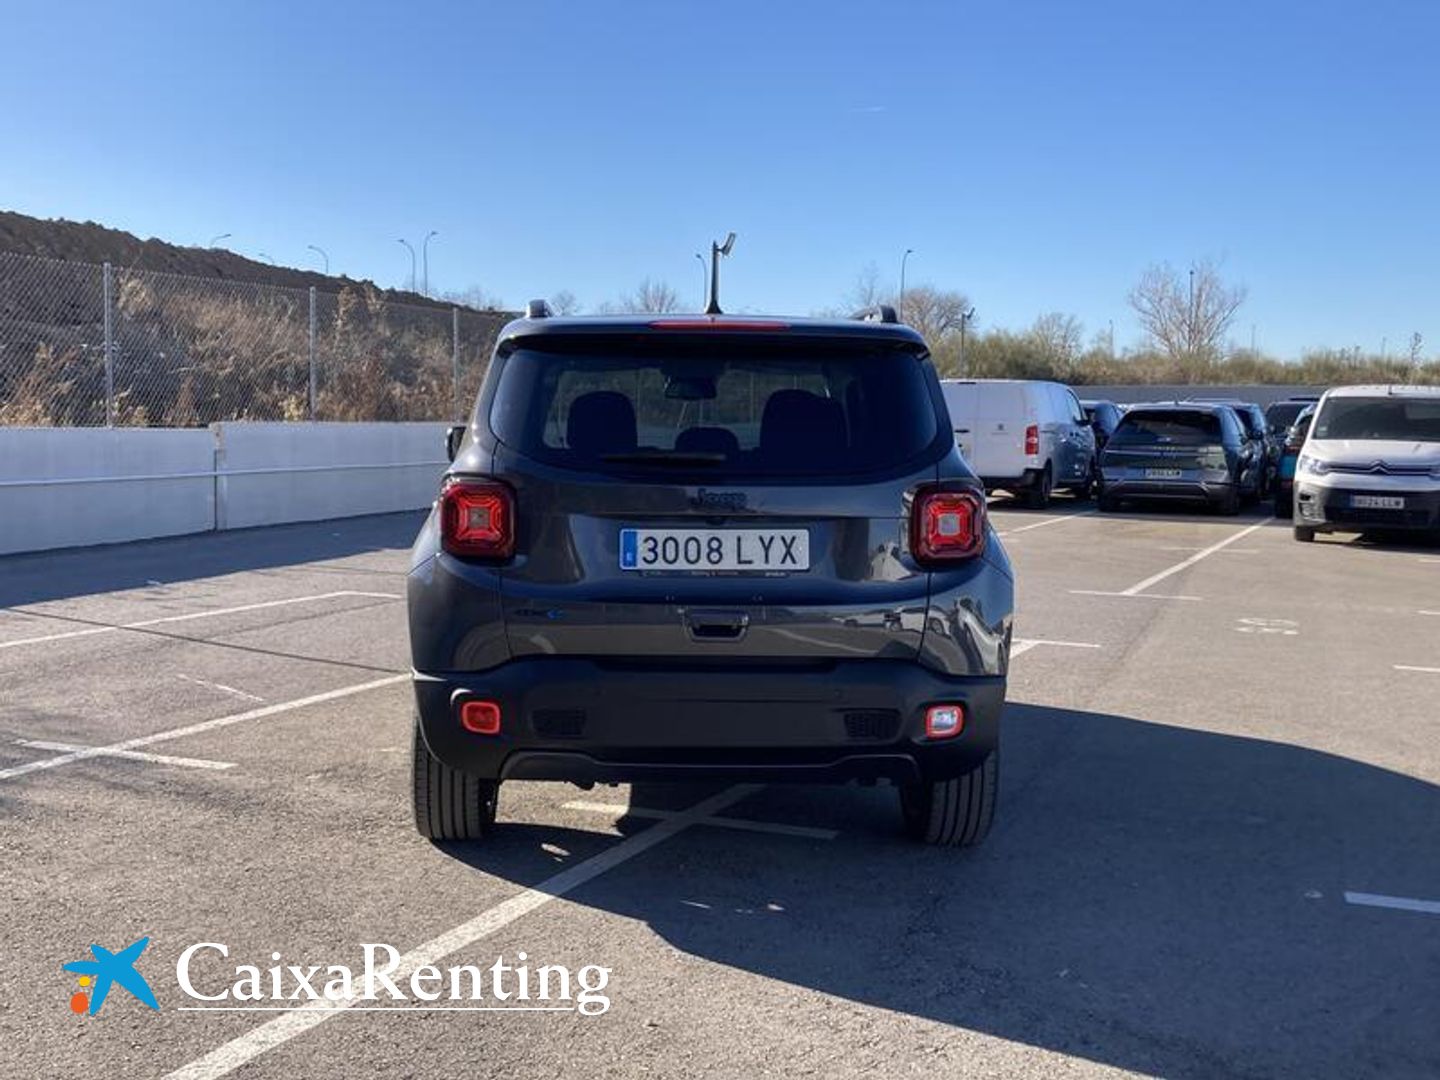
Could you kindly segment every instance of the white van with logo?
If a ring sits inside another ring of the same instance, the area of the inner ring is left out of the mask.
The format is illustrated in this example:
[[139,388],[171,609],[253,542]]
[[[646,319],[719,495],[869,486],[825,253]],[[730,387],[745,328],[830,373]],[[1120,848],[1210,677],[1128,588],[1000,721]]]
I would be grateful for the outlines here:
[[965,459],[989,491],[1000,489],[1022,498],[1028,507],[1044,508],[1056,488],[1068,489],[1085,499],[1092,494],[1098,470],[1095,433],[1077,397],[1069,388],[1056,382],[1028,380],[948,379],[941,382],[955,437]]
[[1298,459],[1295,478],[1294,537],[1310,543],[1319,532],[1413,530],[1440,535],[1440,387],[1407,385],[1341,387],[1327,391],[1319,402]]

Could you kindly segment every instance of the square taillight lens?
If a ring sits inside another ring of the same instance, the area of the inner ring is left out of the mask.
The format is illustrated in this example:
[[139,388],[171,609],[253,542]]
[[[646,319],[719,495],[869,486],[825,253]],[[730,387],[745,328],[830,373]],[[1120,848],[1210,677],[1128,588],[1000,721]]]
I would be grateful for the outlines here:
[[440,504],[442,547],[451,554],[469,558],[508,559],[512,556],[515,544],[515,499],[513,491],[506,485],[491,481],[451,480],[442,490]]
[[922,490],[916,496],[912,520],[912,549],[917,561],[940,563],[959,561],[975,557],[983,551],[985,540],[985,505],[983,495],[969,491],[950,491]]

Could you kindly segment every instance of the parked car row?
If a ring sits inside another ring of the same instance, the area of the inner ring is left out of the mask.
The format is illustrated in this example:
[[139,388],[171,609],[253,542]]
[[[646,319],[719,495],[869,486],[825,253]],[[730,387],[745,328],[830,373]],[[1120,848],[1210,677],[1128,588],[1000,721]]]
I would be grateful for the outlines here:
[[1079,400],[1070,388],[1052,382],[1013,380],[945,380],[942,385],[958,446],[988,491],[1005,490],[1034,508],[1044,508],[1057,488],[1095,499],[1103,512],[1138,502],[1194,502],[1224,514],[1272,498],[1276,517],[1294,518],[1295,539],[1309,542],[1320,532],[1406,529],[1440,532],[1440,387],[1362,386],[1336,388],[1320,396],[1295,396],[1261,409],[1255,402],[1207,397],[1121,405],[1105,400]]

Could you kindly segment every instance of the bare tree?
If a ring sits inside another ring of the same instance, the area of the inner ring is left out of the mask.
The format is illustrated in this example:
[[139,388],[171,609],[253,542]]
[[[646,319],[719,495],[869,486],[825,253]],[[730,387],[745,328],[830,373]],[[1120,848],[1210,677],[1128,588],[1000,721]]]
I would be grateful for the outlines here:
[[1218,361],[1223,355],[1226,335],[1248,292],[1243,285],[1229,286],[1221,278],[1216,265],[1209,259],[1192,265],[1187,274],[1182,274],[1167,264],[1153,265],[1146,270],[1128,298],[1144,331],[1158,349],[1193,371]]
[[440,298],[446,301],[476,310],[487,311],[504,311],[504,303],[502,299],[489,293],[477,284],[462,290],[453,290],[441,293]]
[[558,315],[563,316],[578,314],[582,308],[572,291],[566,290],[560,290],[549,299],[550,308]]
[[1038,317],[1027,334],[1035,350],[1058,372],[1065,372],[1076,363],[1082,350],[1083,326],[1075,316],[1059,312],[1051,312]]
[[873,262],[866,265],[857,276],[850,291],[843,300],[845,314],[869,309],[880,305],[894,302],[893,297],[880,285],[880,273],[877,265]]
[[667,313],[679,310],[679,295],[666,283],[645,278],[634,293],[621,296],[618,300],[607,302],[598,309],[601,314],[641,313]]

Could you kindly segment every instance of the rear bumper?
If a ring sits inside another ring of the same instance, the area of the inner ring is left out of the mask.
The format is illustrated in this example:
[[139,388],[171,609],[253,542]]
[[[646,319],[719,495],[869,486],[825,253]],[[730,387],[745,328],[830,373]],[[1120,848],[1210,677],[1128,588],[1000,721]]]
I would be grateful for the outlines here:
[[981,477],[980,481],[987,492],[996,489],[1012,492],[1024,491],[1040,486],[1042,472],[1041,468],[1027,468],[1018,476],[1001,477],[991,476]]
[[1229,481],[1197,480],[1149,480],[1137,478],[1106,479],[1103,484],[1104,494],[1119,499],[1147,499],[1173,501],[1189,501],[1218,502],[1227,496],[1235,486]]
[[[1387,490],[1321,486],[1298,480],[1295,485],[1295,520],[1297,524],[1323,531],[1394,530],[1440,532],[1440,491]],[[1400,496],[1406,501],[1403,509],[1356,508],[1350,504],[1354,495],[1383,496]]]
[[[416,674],[414,683],[422,733],[432,753],[448,765],[485,778],[567,780],[585,783],[691,779],[838,781],[859,778],[886,778],[900,782],[943,779],[967,772],[996,746],[1005,690],[1004,676],[948,678],[912,662],[867,660],[791,669],[749,665],[669,667],[611,663],[588,659],[537,658],[514,661],[484,673]],[[502,709],[502,734],[482,737],[463,730],[457,719],[458,704],[468,697],[497,701]],[[923,738],[925,708],[932,703],[964,703],[967,718],[962,734],[941,742]]]

